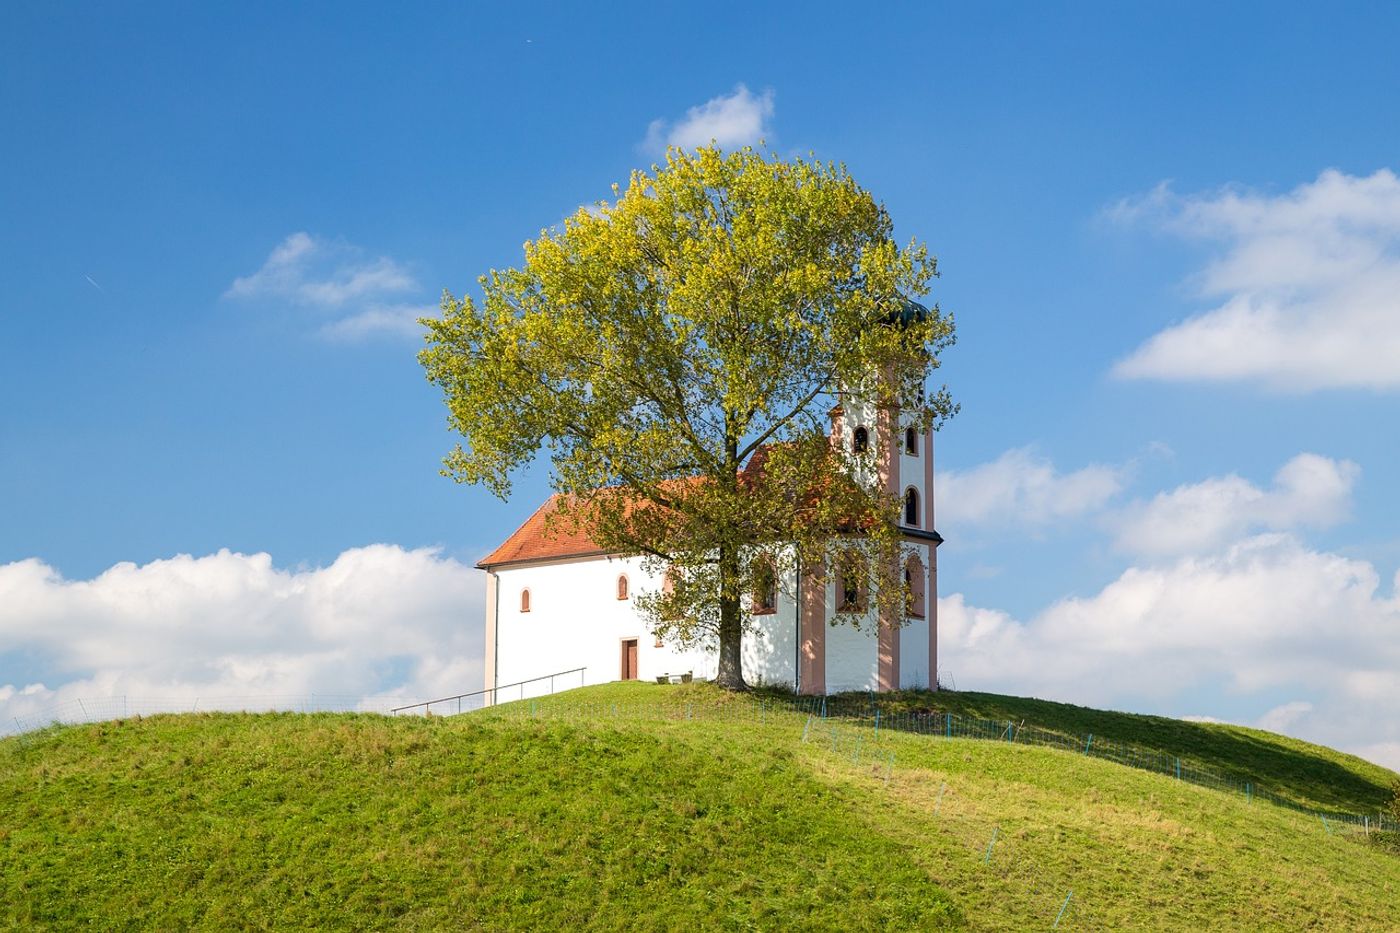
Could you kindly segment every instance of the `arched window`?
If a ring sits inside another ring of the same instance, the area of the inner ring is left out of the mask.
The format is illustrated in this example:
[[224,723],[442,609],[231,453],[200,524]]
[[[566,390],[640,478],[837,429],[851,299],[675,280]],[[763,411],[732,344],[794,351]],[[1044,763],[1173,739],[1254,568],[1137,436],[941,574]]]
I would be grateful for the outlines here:
[[923,565],[917,556],[911,556],[906,562],[904,572],[904,579],[908,597],[909,615],[915,618],[924,618],[925,614],[924,602],[925,596],[925,586]]
[[529,589],[522,589],[520,596],[520,612],[527,613],[531,611],[531,594]]
[[616,598],[619,600],[627,600],[629,597],[629,585],[627,576],[624,574],[618,576],[616,584]]
[[752,611],[756,614],[769,614],[776,611],[777,591],[777,575],[771,559],[764,557],[756,558],[753,576],[753,598]]
[[674,602],[676,589],[682,581],[679,572],[674,568],[668,568],[663,576],[661,612],[662,618],[667,621],[675,621],[679,614],[677,607]]
[[905,436],[905,452],[910,455],[918,456],[918,437],[915,429],[911,427],[906,429]]
[[854,552],[848,552],[842,556],[839,565],[839,573],[837,582],[838,611],[863,611],[866,607],[866,577],[861,555]]
[[854,429],[853,436],[853,451],[858,454],[866,452],[869,447],[869,439],[868,430],[862,426]]
[[904,516],[905,524],[914,527],[918,527],[919,523],[919,496],[917,490],[911,487],[906,490],[904,506]]

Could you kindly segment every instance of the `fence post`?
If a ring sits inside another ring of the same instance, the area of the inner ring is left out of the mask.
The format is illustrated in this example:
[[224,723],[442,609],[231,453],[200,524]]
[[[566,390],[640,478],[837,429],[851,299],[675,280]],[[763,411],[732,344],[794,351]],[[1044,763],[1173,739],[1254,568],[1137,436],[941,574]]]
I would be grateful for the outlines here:
[[1093,740],[1094,734],[1090,733],[1087,738],[1084,751],[1085,755],[1089,753]]
[[951,733],[952,714],[949,712],[945,712],[945,737],[951,738],[952,731]]
[[877,741],[880,727],[881,711],[877,708],[876,710],[874,724],[874,736]]
[[1175,760],[1175,767],[1176,777],[1179,781],[1181,778],[1181,764],[1180,759],[1178,756]]
[[1069,904],[1072,897],[1072,890],[1070,890],[1056,918],[1052,928],[1058,928],[1061,920]]

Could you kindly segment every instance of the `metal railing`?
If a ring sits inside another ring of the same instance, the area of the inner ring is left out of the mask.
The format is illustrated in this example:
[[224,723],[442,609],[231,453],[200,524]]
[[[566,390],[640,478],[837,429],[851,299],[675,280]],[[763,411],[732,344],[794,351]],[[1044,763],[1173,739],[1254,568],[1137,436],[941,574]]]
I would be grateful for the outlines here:
[[[579,683],[570,685],[567,689],[584,685],[583,675],[587,668],[581,667],[509,684],[496,686],[458,695],[408,705],[392,709],[391,714],[396,715],[421,708],[424,715],[434,714],[433,706],[446,705],[448,712],[437,712],[438,715],[453,715],[500,702],[499,696],[501,691],[519,688],[520,692],[518,699],[524,699],[526,685],[549,681],[549,694],[555,693],[556,679],[578,674]],[[469,702],[478,698],[482,699],[478,705]],[[464,710],[463,700],[469,701]]]

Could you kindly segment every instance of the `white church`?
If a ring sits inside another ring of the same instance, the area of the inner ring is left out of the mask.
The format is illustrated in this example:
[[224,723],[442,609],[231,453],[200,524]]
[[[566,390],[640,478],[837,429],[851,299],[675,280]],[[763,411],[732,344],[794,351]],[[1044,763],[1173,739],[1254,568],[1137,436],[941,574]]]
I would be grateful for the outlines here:
[[[876,619],[873,606],[866,625],[830,624],[837,609],[874,602],[846,589],[842,579],[817,581],[804,574],[767,594],[745,599],[751,625],[743,639],[743,675],[750,684],[787,685],[803,695],[937,687],[937,548],[942,539],[934,528],[933,435],[846,394],[832,411],[832,443],[849,452],[870,451],[884,489],[903,498],[904,580],[912,595],[908,620]],[[614,681],[691,674],[697,680],[715,676],[718,650],[684,650],[664,643],[649,632],[633,601],[638,592],[661,587],[663,581],[643,568],[642,558],[606,553],[583,533],[557,530],[546,536],[546,521],[557,499],[551,497],[493,552],[476,565],[487,573],[485,635],[485,689],[501,688],[500,701],[549,693],[553,689]],[[548,676],[583,668],[552,683]]]

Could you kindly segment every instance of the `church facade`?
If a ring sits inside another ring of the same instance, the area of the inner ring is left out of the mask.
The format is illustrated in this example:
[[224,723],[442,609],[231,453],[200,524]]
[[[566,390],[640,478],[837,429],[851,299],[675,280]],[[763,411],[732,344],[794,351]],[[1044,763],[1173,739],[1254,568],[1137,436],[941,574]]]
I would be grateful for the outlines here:
[[[818,580],[796,567],[772,593],[744,598],[752,627],[743,637],[743,672],[747,682],[786,685],[805,695],[937,687],[938,655],[937,594],[937,547],[942,540],[934,526],[934,456],[932,431],[920,432],[892,413],[847,395],[832,412],[831,441],[845,451],[870,451],[880,485],[904,501],[901,517],[906,556],[902,579],[912,592],[908,619],[877,618],[873,606],[859,627],[831,623],[838,608],[862,599],[839,579]],[[497,549],[476,565],[486,573],[485,688],[501,688],[500,701],[550,693],[549,674],[585,668],[554,687],[691,674],[698,680],[714,676],[718,651],[669,646],[650,633],[633,603],[637,593],[662,586],[662,579],[644,568],[642,559],[605,553],[583,533],[546,533],[546,521],[557,500],[552,497]]]

